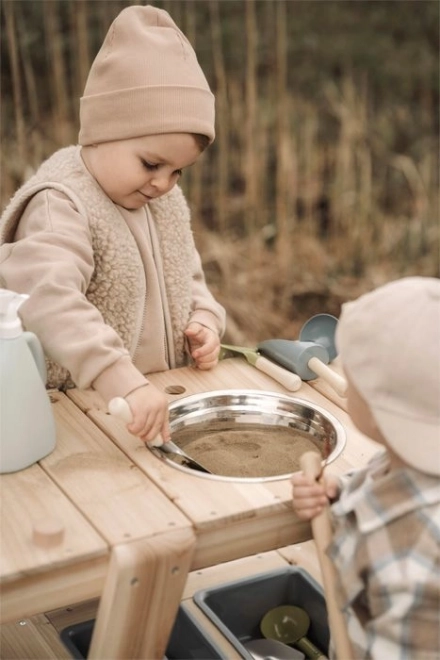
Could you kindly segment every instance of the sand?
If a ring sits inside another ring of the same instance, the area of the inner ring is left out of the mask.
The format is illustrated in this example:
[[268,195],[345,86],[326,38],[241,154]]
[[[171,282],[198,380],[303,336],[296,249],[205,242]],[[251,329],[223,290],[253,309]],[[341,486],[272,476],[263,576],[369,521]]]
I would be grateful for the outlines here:
[[213,474],[232,477],[265,477],[289,474],[300,469],[299,460],[301,455],[307,451],[315,451],[321,453],[316,443],[309,434],[300,431],[278,427],[274,429],[260,429],[251,430],[237,429],[204,434],[182,445],[186,453],[210,470]]

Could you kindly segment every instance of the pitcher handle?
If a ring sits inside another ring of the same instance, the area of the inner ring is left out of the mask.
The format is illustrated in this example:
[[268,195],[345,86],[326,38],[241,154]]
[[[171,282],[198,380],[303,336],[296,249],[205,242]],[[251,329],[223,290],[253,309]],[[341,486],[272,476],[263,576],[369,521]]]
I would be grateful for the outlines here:
[[44,385],[46,384],[47,374],[45,359],[44,353],[40,343],[36,335],[31,332],[26,331],[22,333],[31,352],[37,367],[39,373]]

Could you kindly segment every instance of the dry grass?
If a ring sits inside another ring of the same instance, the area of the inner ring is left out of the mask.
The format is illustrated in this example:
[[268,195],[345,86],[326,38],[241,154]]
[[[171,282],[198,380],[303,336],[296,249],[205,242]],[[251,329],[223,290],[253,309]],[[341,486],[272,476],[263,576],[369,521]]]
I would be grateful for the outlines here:
[[[196,235],[196,241],[203,256],[205,272],[212,291],[228,311],[227,342],[239,345],[253,345],[265,339],[272,338],[297,339],[303,323],[316,313],[329,313],[338,317],[343,303],[391,280],[411,275],[433,276],[433,255],[438,254],[438,241],[433,232],[430,250],[414,264],[411,259],[397,263],[389,257],[396,251],[401,252],[401,246],[407,242],[406,235],[390,221],[385,225],[390,234],[387,252],[377,251],[365,256],[362,276],[352,275],[351,270],[351,257],[347,251],[347,263],[342,265],[338,256],[344,246],[337,240],[318,241],[315,237],[299,234],[295,242],[295,255],[285,273],[281,276],[275,251],[267,246],[261,236],[234,240],[221,238],[218,234],[206,231]],[[364,251],[360,245],[359,255]]]
[[[202,37],[200,27],[211,36],[211,48],[200,51],[199,59],[217,93],[217,140],[181,181],[192,208],[196,238],[212,290],[228,311],[228,342],[248,344],[272,337],[296,338],[304,321],[316,312],[339,314],[341,303],[394,278],[415,274],[439,277],[439,175],[438,134],[429,89],[425,90],[425,104],[419,108],[423,130],[402,153],[390,141],[396,121],[410,133],[414,124],[409,106],[372,110],[371,92],[366,77],[353,75],[347,66],[337,82],[329,79],[317,93],[316,104],[300,96],[288,83],[289,60],[287,27],[294,3],[227,3],[211,0],[208,4],[186,0],[175,0],[164,4],[189,35],[197,51]],[[54,150],[76,141],[78,129],[77,106],[92,55],[90,36],[91,24],[98,44],[114,16],[130,2],[111,0],[47,0],[37,3],[2,0],[5,62],[12,90],[2,107],[0,163],[2,174],[0,201],[2,208],[19,185]],[[242,21],[243,44],[225,43],[225,17],[228,11],[236,11],[235,21]],[[262,76],[261,41],[273,33],[275,69]],[[46,70],[33,58],[27,31],[45,54]],[[241,69],[231,69],[229,49],[241,47],[244,56]],[[27,7],[40,16],[41,23],[29,23],[32,12],[22,11]]]

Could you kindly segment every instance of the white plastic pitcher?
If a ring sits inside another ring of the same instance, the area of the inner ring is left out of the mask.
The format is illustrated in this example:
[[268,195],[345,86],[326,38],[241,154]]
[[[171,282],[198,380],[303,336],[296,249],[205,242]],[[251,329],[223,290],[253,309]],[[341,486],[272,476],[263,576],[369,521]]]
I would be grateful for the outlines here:
[[29,296],[0,288],[0,473],[14,472],[28,467],[47,455],[55,448],[56,440],[55,424],[48,394],[45,387],[46,379],[46,370],[43,350],[36,335],[30,332],[24,332],[18,313],[18,308]]

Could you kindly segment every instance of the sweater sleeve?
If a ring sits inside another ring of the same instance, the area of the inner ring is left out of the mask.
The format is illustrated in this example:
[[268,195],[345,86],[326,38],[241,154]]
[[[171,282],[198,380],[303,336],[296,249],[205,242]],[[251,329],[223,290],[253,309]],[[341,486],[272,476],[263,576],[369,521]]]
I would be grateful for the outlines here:
[[194,261],[194,267],[192,281],[192,300],[191,313],[189,322],[198,322],[218,333],[221,338],[224,334],[226,322],[226,314],[224,309],[215,299],[207,287],[199,253],[195,248]]
[[93,245],[87,220],[78,212],[72,201],[60,192],[50,189],[46,189],[36,194],[29,202],[20,220],[13,243],[3,245],[0,266],[2,279],[8,289],[29,294],[30,298],[20,307],[20,314],[24,327],[37,335],[47,356],[68,370],[74,383],[80,388],[95,387],[106,400],[114,396],[124,396],[134,389],[148,382],[133,365],[130,356],[118,334],[105,322],[97,308],[87,299],[86,293],[94,271]]

